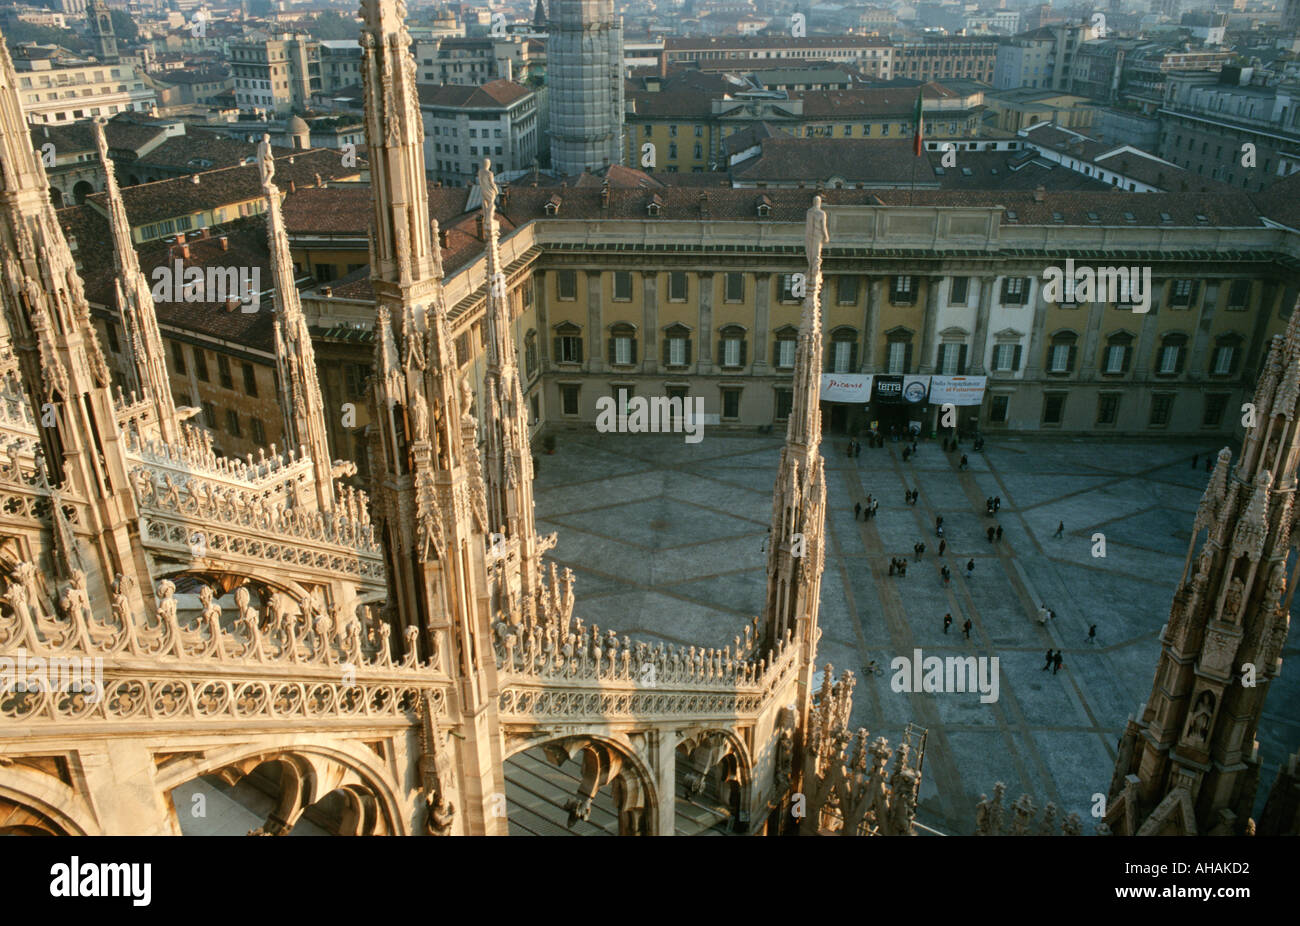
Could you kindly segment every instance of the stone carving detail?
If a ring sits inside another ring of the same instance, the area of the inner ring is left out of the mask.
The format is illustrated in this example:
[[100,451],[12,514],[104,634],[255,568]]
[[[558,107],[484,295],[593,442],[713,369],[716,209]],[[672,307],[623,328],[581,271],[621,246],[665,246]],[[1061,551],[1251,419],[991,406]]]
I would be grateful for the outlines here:
[[1047,802],[1041,820],[1035,825],[1035,805],[1029,795],[1023,794],[1012,806],[1012,815],[1009,822],[1003,804],[1006,787],[1001,781],[994,785],[994,796],[991,801],[987,795],[981,795],[981,800],[977,806],[975,836],[1023,835],[1044,836],[1058,835],[1077,836],[1082,834],[1082,823],[1077,813],[1071,813],[1065,820],[1057,822],[1058,809],[1054,803]]

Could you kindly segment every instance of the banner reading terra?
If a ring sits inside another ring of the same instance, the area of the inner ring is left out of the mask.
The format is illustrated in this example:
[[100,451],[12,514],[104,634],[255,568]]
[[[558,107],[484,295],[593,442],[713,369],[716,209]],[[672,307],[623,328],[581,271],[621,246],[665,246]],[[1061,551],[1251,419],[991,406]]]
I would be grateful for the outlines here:
[[823,374],[821,384],[820,397],[821,401],[846,402],[865,404],[871,400],[872,374]]
[[955,406],[972,406],[981,404],[986,386],[987,376],[944,376],[936,375],[931,377],[930,392],[930,403],[935,404],[951,404]]

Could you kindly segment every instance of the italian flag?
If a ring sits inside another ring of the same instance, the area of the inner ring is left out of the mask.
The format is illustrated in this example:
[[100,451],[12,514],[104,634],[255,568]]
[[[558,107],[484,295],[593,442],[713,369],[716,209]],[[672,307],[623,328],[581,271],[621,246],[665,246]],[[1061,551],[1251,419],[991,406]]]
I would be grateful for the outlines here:
[[923,145],[923,116],[922,95],[919,90],[914,117],[914,155],[919,158],[922,155]]

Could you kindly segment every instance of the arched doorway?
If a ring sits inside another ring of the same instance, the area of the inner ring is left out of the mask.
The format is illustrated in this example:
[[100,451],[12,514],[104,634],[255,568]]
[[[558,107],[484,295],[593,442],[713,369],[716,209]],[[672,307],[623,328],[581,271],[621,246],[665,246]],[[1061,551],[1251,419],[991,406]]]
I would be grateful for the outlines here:
[[86,181],[80,181],[73,187],[73,197],[76,204],[79,205],[84,203],[87,196],[95,192],[93,185]]

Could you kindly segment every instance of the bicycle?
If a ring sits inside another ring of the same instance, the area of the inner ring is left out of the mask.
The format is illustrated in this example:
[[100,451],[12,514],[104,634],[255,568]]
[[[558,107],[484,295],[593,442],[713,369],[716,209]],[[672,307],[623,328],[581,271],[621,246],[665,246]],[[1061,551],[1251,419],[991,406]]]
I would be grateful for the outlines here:
[[873,660],[862,667],[864,677],[870,675],[883,676],[885,670],[874,660]]

